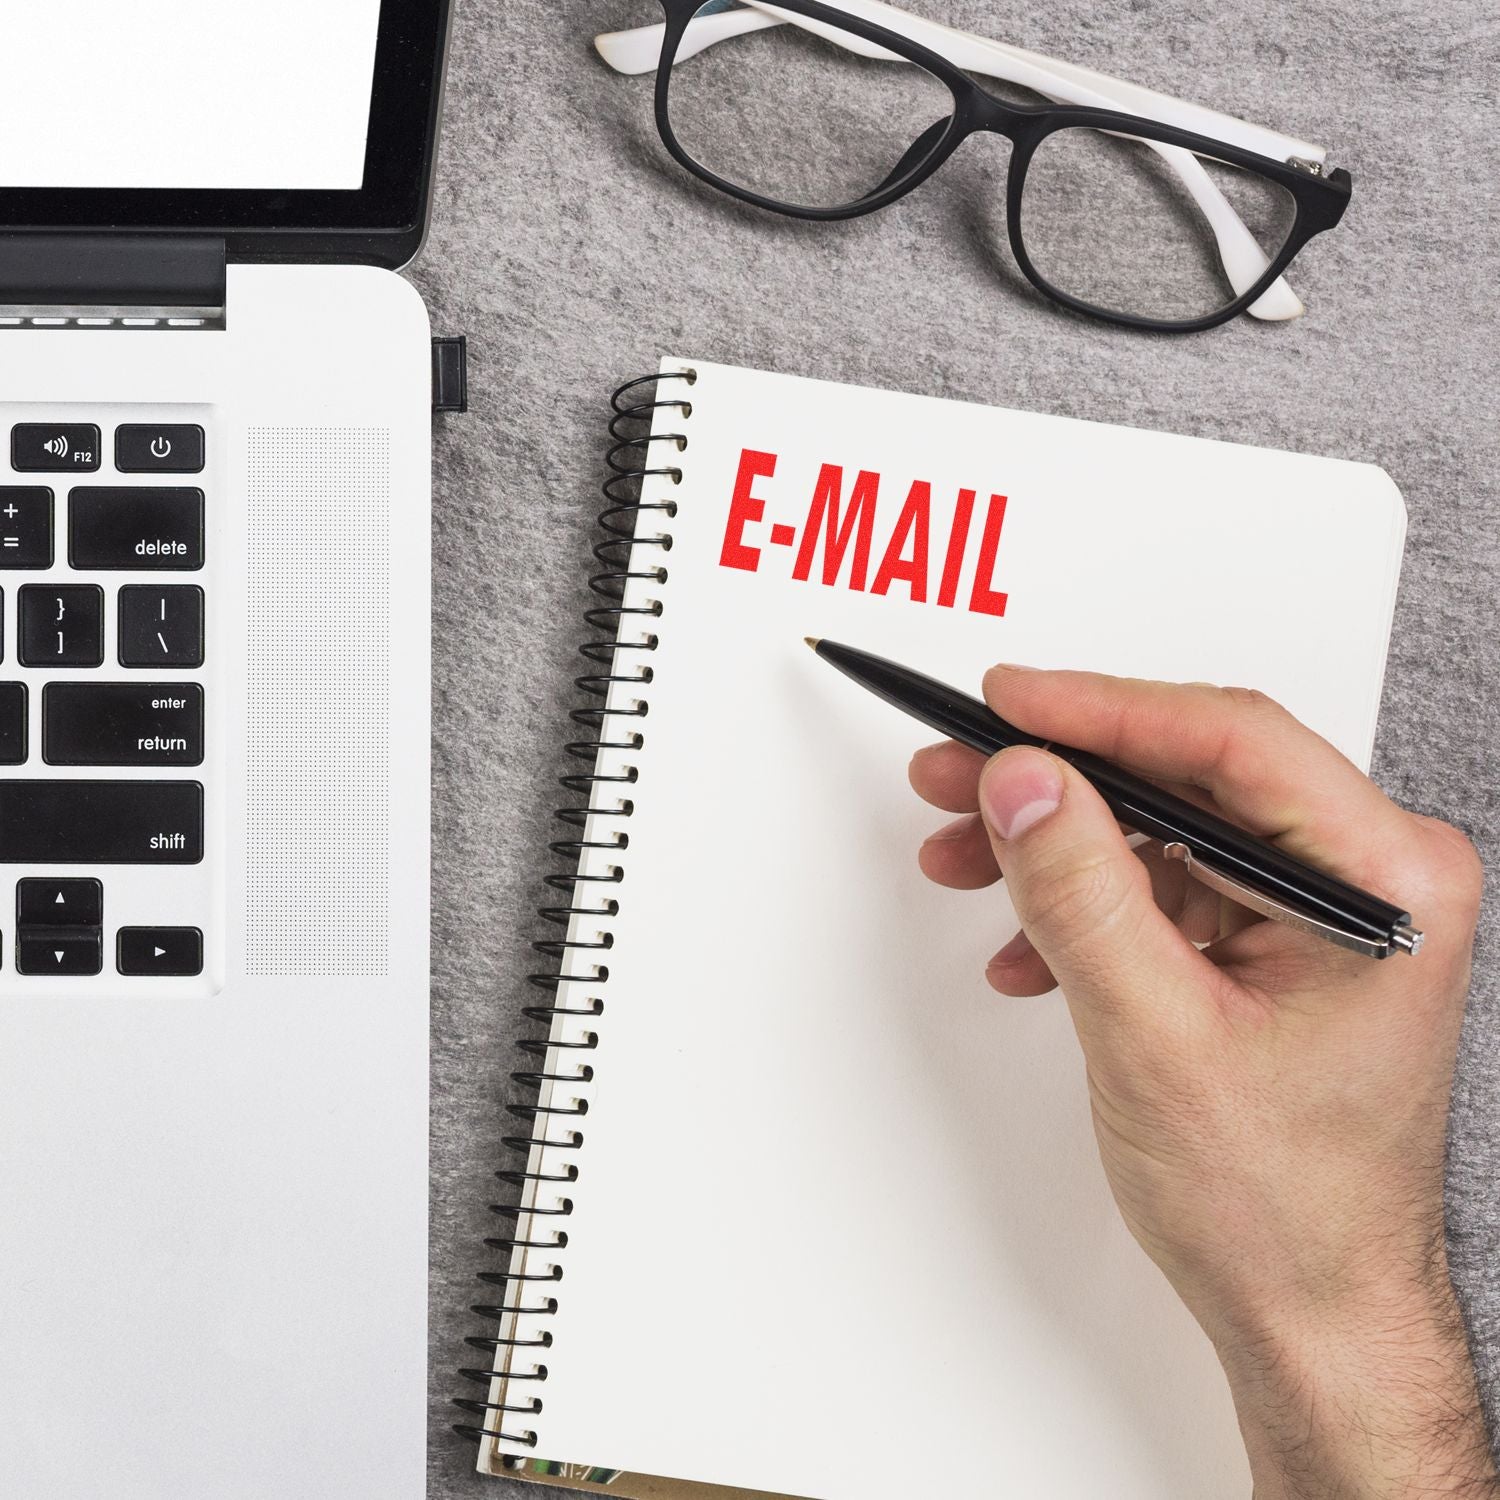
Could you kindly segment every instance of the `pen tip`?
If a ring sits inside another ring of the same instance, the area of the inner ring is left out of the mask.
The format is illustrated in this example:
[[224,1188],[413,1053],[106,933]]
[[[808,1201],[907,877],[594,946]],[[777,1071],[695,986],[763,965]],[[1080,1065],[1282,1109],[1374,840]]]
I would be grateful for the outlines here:
[[820,643],[820,639],[808,636],[804,638],[806,644],[815,651]]

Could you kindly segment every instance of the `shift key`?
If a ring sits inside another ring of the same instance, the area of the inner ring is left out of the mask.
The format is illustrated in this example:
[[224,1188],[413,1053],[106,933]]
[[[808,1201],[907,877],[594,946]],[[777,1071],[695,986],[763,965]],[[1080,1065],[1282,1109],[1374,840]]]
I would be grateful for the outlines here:
[[203,788],[197,781],[0,780],[0,863],[36,865],[59,864],[195,864],[203,858]]
[[181,487],[89,487],[72,488],[69,499],[69,561],[73,569],[194,571],[202,568],[204,561],[204,496],[201,489]]

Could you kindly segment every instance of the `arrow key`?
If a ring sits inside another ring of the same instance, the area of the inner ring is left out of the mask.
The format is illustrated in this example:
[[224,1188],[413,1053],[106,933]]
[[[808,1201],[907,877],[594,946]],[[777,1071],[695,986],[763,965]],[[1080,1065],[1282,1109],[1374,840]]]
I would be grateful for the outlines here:
[[27,878],[17,882],[17,926],[80,927],[98,928],[102,922],[102,883],[96,878],[63,878],[59,879]]
[[203,967],[202,931],[195,927],[127,927],[119,930],[117,941],[117,968],[121,974],[158,977],[199,975]]
[[102,969],[102,942],[100,929],[21,928],[18,932],[16,948],[17,970],[23,975],[62,976],[96,975]]

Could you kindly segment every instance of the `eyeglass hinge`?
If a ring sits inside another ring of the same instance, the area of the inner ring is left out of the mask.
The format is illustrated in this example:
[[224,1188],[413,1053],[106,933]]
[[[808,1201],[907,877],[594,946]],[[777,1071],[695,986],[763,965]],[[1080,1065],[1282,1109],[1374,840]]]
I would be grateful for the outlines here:
[[1323,163],[1314,160],[1295,156],[1286,158],[1286,164],[1311,176],[1321,178],[1324,174]]

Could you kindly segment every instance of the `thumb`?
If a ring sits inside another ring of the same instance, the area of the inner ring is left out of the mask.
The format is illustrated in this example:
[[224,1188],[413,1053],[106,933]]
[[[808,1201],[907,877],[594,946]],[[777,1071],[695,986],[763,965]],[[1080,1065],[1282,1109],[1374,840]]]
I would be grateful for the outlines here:
[[984,768],[979,785],[980,810],[1009,894],[1027,936],[1061,986],[1081,1032],[1122,1025],[1156,1031],[1166,1024],[1180,1035],[1185,1012],[1197,1012],[1195,991],[1218,974],[1156,905],[1147,871],[1129,847],[1110,810],[1092,786],[1067,763],[1039,749],[1018,747],[998,753]]

